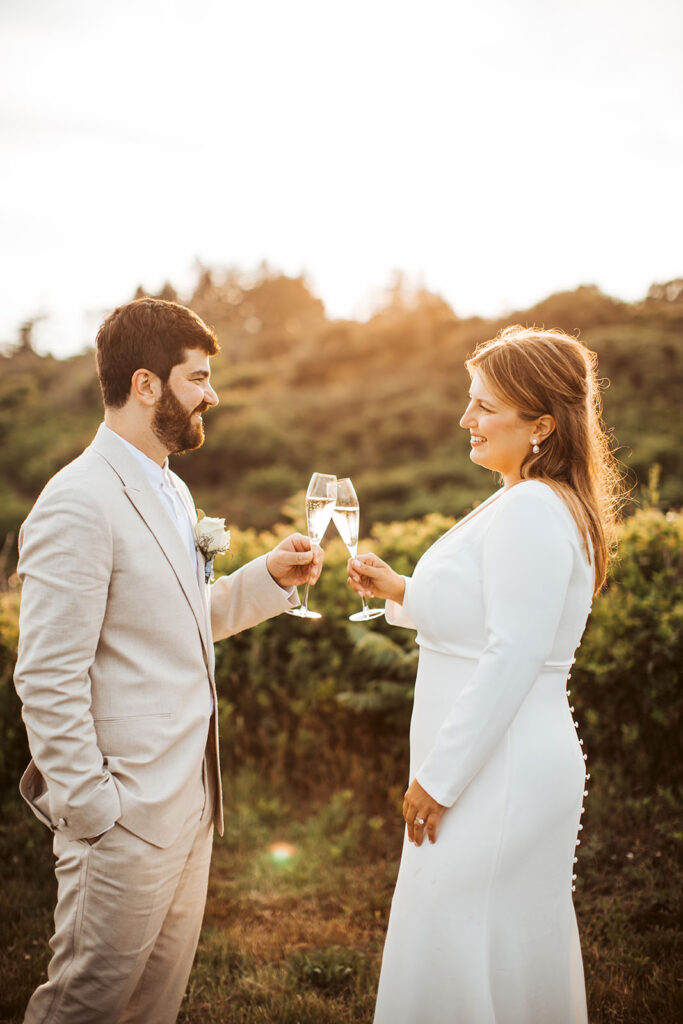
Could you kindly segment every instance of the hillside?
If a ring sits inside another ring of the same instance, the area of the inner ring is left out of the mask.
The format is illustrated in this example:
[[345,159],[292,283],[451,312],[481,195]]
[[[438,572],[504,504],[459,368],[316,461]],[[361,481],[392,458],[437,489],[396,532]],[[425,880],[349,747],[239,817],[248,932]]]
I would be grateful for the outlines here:
[[[435,509],[453,515],[491,491],[496,481],[469,463],[466,433],[458,425],[469,383],[463,362],[474,346],[508,323],[519,322],[576,331],[599,354],[601,375],[611,381],[604,394],[605,420],[613,429],[622,460],[642,482],[654,462],[662,468],[661,494],[664,505],[683,505],[682,441],[683,287],[680,281],[653,287],[646,299],[636,304],[619,303],[590,286],[552,296],[530,310],[515,312],[503,320],[460,319],[442,299],[426,292],[407,297],[398,285],[386,307],[367,322],[331,321],[304,281],[271,274],[265,268],[256,276],[203,272],[188,304],[216,329],[223,350],[213,361],[213,378],[222,403],[207,415],[207,441],[202,451],[175,458],[175,467],[192,487],[199,505],[242,526],[268,527],[282,517],[282,506],[305,487],[312,469],[354,477],[367,530],[371,522],[419,516]],[[0,536],[13,535],[48,477],[89,443],[102,415],[92,353],[63,360],[36,355],[26,334],[22,343],[0,358]],[[176,299],[173,288],[166,286],[160,296]]]

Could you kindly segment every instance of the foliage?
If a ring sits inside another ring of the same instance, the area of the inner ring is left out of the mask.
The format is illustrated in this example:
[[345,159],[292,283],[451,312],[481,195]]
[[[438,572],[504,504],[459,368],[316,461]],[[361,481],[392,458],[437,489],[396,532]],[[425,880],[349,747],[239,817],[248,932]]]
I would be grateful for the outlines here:
[[[312,591],[311,604],[326,616],[313,624],[281,616],[217,648],[217,675],[223,718],[224,761],[231,768],[247,763],[274,780],[285,776],[313,795],[321,777],[339,787],[361,778],[381,779],[386,792],[405,782],[405,748],[415,667],[414,633],[389,627],[381,620],[373,626],[349,624],[345,618],[355,608],[356,596],[344,586],[347,553],[336,538],[327,545],[326,564],[320,584]],[[683,652],[682,518],[646,507],[624,521],[620,528],[620,548],[607,587],[596,598],[572,676],[572,697],[587,750],[620,765],[624,783],[651,793],[655,785],[681,784],[680,734],[683,697],[679,683]],[[421,521],[377,525],[372,529],[374,550],[404,572],[410,572],[421,552],[451,521],[432,515]],[[235,565],[263,551],[276,537],[235,532]],[[308,768],[312,758],[320,769],[312,776]]]
[[[347,553],[337,537],[326,543],[326,566],[310,602],[326,616],[316,623],[281,616],[217,646],[217,675],[227,811],[225,840],[217,844],[206,920],[196,965],[180,1018],[182,1022],[258,1021],[370,1022],[379,961],[401,842],[400,804],[407,779],[407,741],[415,663],[414,635],[376,620],[370,625],[347,622],[359,599],[345,586]],[[681,845],[680,666],[683,662],[683,522],[678,514],[658,510],[653,486],[649,503],[620,526],[620,550],[605,590],[596,597],[569,686],[592,774],[579,856],[576,901],[593,1023],[672,1024],[678,1019],[675,990],[682,966],[675,939],[681,911],[679,878]],[[27,753],[11,678],[17,639],[18,589],[11,579],[0,595],[0,773],[3,820],[0,830],[1,970],[8,980],[0,996],[0,1019],[17,1022],[29,993],[44,974],[54,889],[47,832],[17,803],[16,786]],[[434,514],[407,522],[375,525],[361,549],[372,548],[408,574],[425,547],[452,522]],[[217,570],[231,571],[271,546],[290,527],[282,525],[267,533],[234,529],[232,552],[217,560]],[[283,860],[273,854],[273,844],[285,842],[292,854]]]
[[[217,330],[223,351],[213,359],[213,379],[222,404],[207,415],[207,441],[201,450],[173,460],[203,508],[227,517],[231,524],[267,529],[278,519],[283,503],[304,486],[313,468],[353,476],[368,522],[421,518],[437,507],[451,514],[483,497],[490,487],[468,457],[467,439],[459,424],[469,383],[463,362],[477,343],[495,334],[504,321],[459,318],[442,299],[424,292],[408,298],[396,288],[387,306],[365,323],[327,320],[321,304],[302,281],[263,270],[249,278],[234,271],[221,277],[205,268],[188,303]],[[582,331],[582,339],[599,353],[601,374],[611,382],[604,392],[606,422],[613,428],[623,461],[643,483],[653,461],[663,466],[662,499],[667,506],[683,504],[683,429],[678,412],[682,404],[683,297],[675,290],[654,291],[642,304],[621,304],[589,286],[548,298],[531,310],[516,312],[508,320]],[[0,359],[0,536],[14,534],[46,480],[89,442],[102,415],[92,352],[63,361],[37,355],[25,344]]]
[[588,750],[597,750],[601,759],[620,762],[624,782],[640,792],[651,790],[655,783],[680,786],[683,781],[683,762],[681,746],[682,713],[681,670],[683,663],[683,545],[683,523],[678,513],[664,515],[654,509],[646,509],[625,521],[621,528],[619,557],[612,569],[607,591],[597,597],[573,675],[573,697]]
[[[247,764],[274,783],[286,777],[297,791],[321,797],[334,788],[381,783],[380,802],[404,783],[407,763],[406,745],[416,658],[413,632],[391,628],[381,618],[371,625],[350,623],[346,617],[358,607],[358,599],[345,584],[347,552],[336,537],[326,544],[326,564],[320,583],[311,592],[311,605],[324,613],[323,619],[313,623],[280,616],[217,646],[216,663],[223,763],[229,773]],[[620,528],[620,552],[605,590],[597,596],[573,673],[572,693],[587,750],[620,764],[624,782],[650,793],[655,785],[681,785],[680,748],[682,691],[678,683],[683,656],[683,602],[681,578],[681,516],[647,508],[626,519]],[[2,730],[0,781],[5,792],[15,781],[26,757],[26,743],[11,679],[17,639],[18,591],[15,584],[0,595],[0,719]],[[422,551],[452,521],[433,514],[423,520],[376,525],[360,550],[373,549],[408,574]],[[231,571],[271,547],[289,528],[283,525],[265,534],[232,529],[232,552],[216,559],[216,571]]]
[[2,803],[3,794],[10,793],[16,786],[21,772],[28,762],[29,753],[26,733],[21,716],[21,705],[13,685],[12,678],[18,642],[19,604],[20,593],[18,585],[15,580],[11,587],[0,591],[0,807]]

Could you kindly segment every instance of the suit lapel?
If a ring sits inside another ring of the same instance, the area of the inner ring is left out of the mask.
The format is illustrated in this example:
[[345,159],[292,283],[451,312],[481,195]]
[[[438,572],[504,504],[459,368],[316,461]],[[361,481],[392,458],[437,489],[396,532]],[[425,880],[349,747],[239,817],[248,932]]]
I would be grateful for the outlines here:
[[201,586],[183,541],[177,530],[135,459],[102,424],[91,446],[107,461],[122,480],[124,492],[138,512],[168,561],[189,604],[195,617],[206,656],[207,664],[211,664],[210,639],[208,633],[207,600],[205,593],[206,587],[203,580],[203,566],[201,556],[198,560],[201,566],[202,578]]
[[[196,572],[198,591],[204,604],[205,646],[208,656],[209,674],[213,692],[215,707],[218,699],[216,694],[214,673],[215,665],[215,659],[211,621],[210,596],[210,589],[205,574],[206,559],[201,549],[196,548],[197,557]],[[170,474],[173,485],[190,518],[191,522],[195,523],[197,519],[197,513],[190,493],[184,482],[172,470]]]
[[124,491],[137,510],[157,542],[168,561],[195,615],[205,649],[207,645],[206,638],[206,609],[188,553],[178,532],[155,494],[150,490],[143,491],[130,486],[124,486]]

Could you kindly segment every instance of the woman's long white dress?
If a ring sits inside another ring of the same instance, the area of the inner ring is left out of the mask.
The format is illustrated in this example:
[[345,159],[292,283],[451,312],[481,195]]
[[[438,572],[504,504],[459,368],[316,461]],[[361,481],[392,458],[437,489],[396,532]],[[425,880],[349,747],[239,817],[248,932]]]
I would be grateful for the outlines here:
[[420,652],[412,719],[410,773],[437,801],[447,806],[435,845],[414,846],[405,838],[383,957],[375,1020],[377,1024],[580,1024],[587,1021],[583,966],[571,891],[586,777],[585,759],[567,697],[567,679],[591,606],[595,571],[585,555],[577,527],[565,504],[546,483],[526,481],[494,494],[428,549],[407,581],[403,607],[387,602],[387,620],[416,630]]

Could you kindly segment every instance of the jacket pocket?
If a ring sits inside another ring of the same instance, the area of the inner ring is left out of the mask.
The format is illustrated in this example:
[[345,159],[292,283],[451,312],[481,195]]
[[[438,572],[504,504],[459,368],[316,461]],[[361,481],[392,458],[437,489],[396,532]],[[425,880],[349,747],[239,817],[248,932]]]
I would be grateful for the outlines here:
[[155,719],[168,719],[172,717],[172,712],[157,712],[138,715],[115,716],[103,717],[95,717],[93,720],[95,724],[102,723],[132,723],[138,721],[145,721]]
[[19,783],[19,790],[22,797],[31,808],[38,819],[51,829],[52,825],[47,787],[44,779],[34,762],[31,760]]
[[129,769],[132,764],[151,764],[173,741],[179,729],[177,713],[165,712],[130,715],[110,716],[93,719],[99,748],[104,757],[109,758],[109,771],[116,776],[121,768],[120,764],[115,766],[113,758],[127,758]]

